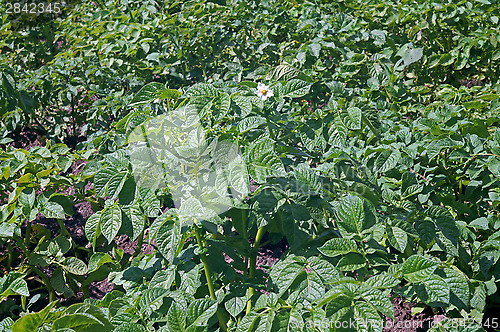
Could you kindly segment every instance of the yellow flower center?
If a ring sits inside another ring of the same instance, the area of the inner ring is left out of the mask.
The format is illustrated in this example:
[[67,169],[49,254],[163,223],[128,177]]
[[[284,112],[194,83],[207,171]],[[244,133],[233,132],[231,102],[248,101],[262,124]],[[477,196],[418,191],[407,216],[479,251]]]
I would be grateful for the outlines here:
[[267,90],[263,89],[262,88],[261,92],[264,96],[265,95],[267,94]]

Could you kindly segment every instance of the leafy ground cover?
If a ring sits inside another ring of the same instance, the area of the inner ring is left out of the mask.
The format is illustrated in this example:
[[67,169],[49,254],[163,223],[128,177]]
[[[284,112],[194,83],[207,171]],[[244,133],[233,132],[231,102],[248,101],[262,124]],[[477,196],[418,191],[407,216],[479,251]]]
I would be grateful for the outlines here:
[[0,25],[0,158],[1,330],[8,331],[260,331],[482,331],[499,329],[500,229],[500,97],[500,7],[496,1],[265,1],[102,1],[68,4],[57,14],[4,13]]

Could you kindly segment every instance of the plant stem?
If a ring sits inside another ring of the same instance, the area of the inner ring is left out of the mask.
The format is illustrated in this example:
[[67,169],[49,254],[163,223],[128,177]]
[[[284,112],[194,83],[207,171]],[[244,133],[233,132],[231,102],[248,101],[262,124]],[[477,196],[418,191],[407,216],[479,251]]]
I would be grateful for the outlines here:
[[76,119],[75,104],[74,100],[75,96],[72,95],[71,100],[71,108],[72,126],[72,133],[75,137],[76,135]]
[[[55,300],[56,300],[56,295],[51,285],[49,277],[38,269],[35,265],[30,265],[30,269],[36,273],[41,278],[45,285],[49,293],[49,301],[51,302]],[[30,253],[29,251],[20,238],[16,237],[14,237],[14,239],[23,252],[26,259],[29,261],[30,257]]]
[[61,219],[57,219],[58,221],[59,226],[61,230],[61,233],[66,236],[72,239],[72,237],[68,230],[67,229],[64,224],[64,221]]
[[130,258],[135,257],[141,253],[142,251],[142,247],[144,240],[144,229],[143,229],[138,238],[138,240],[136,248],[134,254]]
[[85,248],[79,248],[71,235],[65,226],[64,221],[65,220],[60,219],[56,219],[58,220],[58,224],[61,230],[61,234],[70,239],[71,243],[71,249],[73,253],[76,253],[76,250],[79,249],[87,249]]
[[275,142],[276,140],[276,138],[274,133],[272,129],[271,128],[271,123],[268,117],[266,118],[266,122],[269,132],[270,136]]
[[30,242],[31,229],[32,227],[31,221],[27,221],[27,225],[25,237],[24,242],[24,246],[27,248],[29,248]]
[[8,241],[8,250],[7,267],[7,271],[10,271],[12,264],[13,249],[12,245],[10,241]]
[[[260,246],[260,242],[262,238],[265,233],[265,227],[262,227],[258,229],[257,233],[253,247],[254,253],[253,251],[250,258],[249,275],[250,278],[255,278],[256,268],[257,251]],[[255,292],[254,288],[250,287],[249,286],[248,292],[249,290],[249,298],[247,302],[247,306],[246,311],[247,315],[251,310],[251,298],[254,294]]]
[[49,293],[49,302],[56,300],[56,295],[51,285],[50,280],[47,275],[43,273],[35,266],[31,266],[31,268],[43,281]]
[[247,225],[246,210],[242,209],[241,211],[241,215],[243,228],[243,234],[242,234],[245,240],[249,239],[248,238]]
[[[213,281],[212,280],[210,271],[205,252],[200,253],[200,257],[204,267],[204,270],[207,281],[207,283],[209,290],[210,296],[213,300],[217,300],[214,289]],[[222,331],[227,331],[227,320],[224,314],[221,310],[219,306],[217,308],[217,316],[219,320],[219,325]],[[198,246],[202,249],[204,247],[203,242],[201,238],[199,227],[195,224],[195,234]]]
[[85,299],[88,299],[90,297],[89,292],[89,285],[83,285],[82,287],[82,291]]
[[26,312],[26,301],[27,297],[25,296],[21,296],[21,306],[23,311]]

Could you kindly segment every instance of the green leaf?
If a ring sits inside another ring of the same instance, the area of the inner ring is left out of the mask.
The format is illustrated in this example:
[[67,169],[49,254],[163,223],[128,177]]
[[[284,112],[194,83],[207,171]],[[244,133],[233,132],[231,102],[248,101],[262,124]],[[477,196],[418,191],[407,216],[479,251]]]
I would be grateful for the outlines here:
[[196,97],[205,96],[214,97],[218,95],[218,91],[217,90],[213,85],[205,83],[198,83],[194,85],[190,87],[189,87],[185,93],[185,97]]
[[362,128],[361,126],[362,122],[362,110],[356,107],[348,107],[347,112],[343,112],[342,115],[346,115],[347,116],[343,118],[344,122],[349,129],[354,130],[358,130]]
[[137,322],[140,318],[139,316],[128,313],[121,313],[123,314],[118,314],[112,317],[111,319],[111,323],[115,326],[119,326],[125,323],[133,323]]
[[280,262],[280,264],[275,263],[273,267],[272,274],[271,276],[274,284],[278,287],[278,297],[285,293],[300,273],[303,267],[295,263],[284,262]]
[[181,225],[178,219],[171,218],[173,219],[167,219],[158,229],[156,236],[156,242],[158,249],[162,255],[164,255],[168,262],[172,263],[177,254],[181,249],[182,242]]
[[28,314],[20,318],[16,321],[12,327],[12,332],[37,332],[38,328],[42,327],[45,323],[50,322],[52,308],[57,304],[57,301],[53,301],[42,310],[36,313]]
[[0,332],[10,332],[12,331],[12,327],[14,323],[14,321],[9,317],[8,317],[4,319],[0,322]]
[[468,309],[469,307],[471,294],[470,293],[470,283],[464,273],[450,268],[446,268],[443,270],[443,274],[440,274],[443,279],[450,288],[450,303],[454,305],[460,309]]
[[100,220],[102,211],[99,211],[94,214],[90,216],[87,220],[85,224],[85,234],[88,240],[92,245],[95,248],[97,240],[101,233],[100,228]]
[[147,332],[146,328],[143,325],[135,323],[126,322],[117,327],[113,332]]
[[134,96],[129,105],[130,106],[136,106],[149,103],[153,101],[158,98],[159,92],[165,89],[164,85],[160,83],[156,82],[151,83],[147,84],[140,89],[138,93]]
[[59,236],[53,240],[49,242],[48,247],[47,249],[50,254],[55,256],[58,255],[64,254],[69,251],[70,247],[71,249],[71,244],[70,240],[63,236]]
[[109,254],[107,253],[99,252],[95,252],[91,257],[88,264],[88,272],[90,273],[95,271],[104,264],[113,262],[113,260]]
[[378,172],[380,173],[384,173],[393,168],[396,166],[401,157],[399,150],[386,150],[381,152],[375,161],[375,166]]
[[73,313],[75,314],[64,315],[53,322],[52,329],[70,328],[76,331],[82,331],[82,327],[85,331],[98,331],[98,329],[101,331],[112,331],[108,326],[107,330],[105,324],[98,319],[92,315],[88,313]]
[[272,324],[271,331],[276,332],[284,332],[293,331],[294,329],[294,324],[293,324],[295,320],[293,316],[295,315],[300,316],[297,311],[297,310],[292,308],[290,312],[282,310],[276,313],[273,320]]
[[256,128],[260,126],[262,124],[266,123],[266,119],[260,116],[250,116],[245,118],[239,122],[237,127],[239,132],[243,133]]
[[235,95],[231,97],[232,102],[239,108],[241,112],[240,116],[243,118],[249,115],[252,111],[252,103],[253,97],[239,95]]
[[176,273],[175,272],[175,266],[171,266],[165,270],[161,270],[155,273],[155,274],[149,283],[149,287],[152,288],[160,288],[169,289],[171,286],[175,278]]
[[312,43],[307,46],[309,50],[314,57],[319,57],[321,49],[321,44],[317,43]]
[[[458,245],[460,232],[456,223],[455,220],[447,216],[439,216],[434,219],[434,221],[437,227],[443,236],[448,240],[449,240],[449,244],[446,244],[447,240],[442,247],[442,249],[458,257]],[[439,238],[440,242],[441,242],[445,239]]]
[[19,227],[17,224],[13,223],[3,222],[4,223],[0,223],[0,237],[5,238],[11,238],[13,237],[15,233],[21,234],[20,231]]
[[282,162],[274,152],[273,143],[269,138],[262,138],[250,144],[250,145],[245,152],[246,161],[249,168],[250,175],[257,183],[261,183],[265,182],[266,178],[276,176],[281,176],[285,174],[285,170]]
[[352,319],[357,322],[355,331],[363,332],[376,331],[381,331],[384,324],[384,320],[380,316],[374,306],[367,302],[357,301],[354,305],[354,314]]
[[169,329],[169,331],[175,331],[184,332],[186,327],[186,315],[185,311],[175,302],[172,302],[167,314],[167,325]]
[[63,271],[62,268],[56,268],[52,274],[50,278],[50,282],[53,288],[56,292],[58,295],[62,295],[67,298],[68,298],[74,295],[73,291],[69,286],[66,279],[66,275]]
[[201,284],[200,275],[200,271],[202,268],[201,264],[199,264],[194,267],[190,268],[187,272],[180,273],[181,278],[181,282],[178,288],[185,293],[189,294],[194,295],[197,290]]
[[246,297],[241,296],[243,297],[232,297],[223,303],[226,309],[231,316],[236,317],[243,311],[246,305]]
[[191,108],[196,111],[200,118],[203,118],[209,111],[212,108],[214,100],[215,97],[211,96],[200,96],[198,97],[192,97],[189,101],[187,107]]
[[321,194],[323,191],[321,179],[319,177],[308,164],[304,163],[294,168],[294,175],[297,180],[301,184],[305,185],[305,188],[301,188],[301,192],[310,192],[313,194],[318,193],[316,194]]
[[369,206],[369,203],[360,197],[350,194],[339,203],[335,205],[335,210],[338,217],[339,218],[338,225],[342,232],[347,235],[356,234],[361,235],[363,231],[368,229],[374,225],[376,221],[375,216],[372,212]]
[[182,95],[182,94],[179,90],[171,89],[165,89],[158,92],[158,97],[161,99],[179,99]]
[[447,283],[440,277],[431,273],[426,279],[416,286],[416,293],[423,302],[428,305],[433,307],[440,306],[448,306],[450,299],[450,289]]
[[32,183],[36,181],[36,176],[30,173],[27,173],[19,178],[17,182],[20,184],[27,184]]
[[276,82],[281,80],[286,81],[288,81],[298,76],[301,72],[297,69],[291,66],[287,65],[279,65],[273,69],[267,74],[266,79],[267,80],[271,82]]
[[488,220],[484,217],[480,217],[472,221],[469,225],[477,229],[484,230],[488,230],[489,228],[489,224]]
[[[254,331],[271,332],[272,330],[272,325],[274,321],[274,319],[276,315],[274,311],[271,311],[264,314],[261,314],[258,321],[258,325],[254,326]],[[292,322],[290,323],[292,323],[291,327],[293,328],[294,326]]]
[[341,116],[338,113],[334,115],[334,121],[328,131],[328,143],[335,147],[341,147],[346,144],[348,135],[350,131],[349,130],[342,120]]
[[25,275],[23,273],[15,272],[10,272],[9,274],[5,275],[0,278],[0,298],[4,299],[5,298],[12,295],[17,295],[30,296],[29,291],[27,283],[24,279]]
[[476,287],[475,288],[474,293],[470,301],[470,307],[475,308],[480,311],[483,311],[486,305],[486,298],[487,296],[485,286],[483,282]]
[[112,177],[109,181],[106,186],[106,194],[111,198],[109,199],[114,199],[118,197],[120,195],[123,188],[128,179],[128,172],[120,172]]
[[235,196],[239,194],[240,197],[242,195],[247,195],[250,191],[249,177],[247,168],[245,164],[241,155],[237,155],[233,160],[231,160],[227,166],[227,168],[229,171],[229,180],[230,188],[236,190],[237,194],[233,193]]
[[325,310],[326,312],[326,316],[329,317],[337,313],[343,309],[345,308],[349,308],[351,307],[353,303],[353,299],[352,295],[353,294],[340,292],[335,294],[335,295],[326,306]]
[[292,251],[301,247],[310,237],[312,233],[313,224],[313,220],[308,210],[305,206],[296,204],[285,204],[280,208],[279,215],[280,215],[283,232],[286,237]]
[[340,272],[335,268],[333,264],[317,256],[310,256],[307,260],[308,267],[322,279],[325,284],[333,282],[340,278]]
[[413,283],[422,281],[426,279],[430,275],[434,272],[438,265],[439,264],[430,259],[420,255],[413,255],[404,262],[402,266],[402,272],[406,280]]
[[434,240],[436,237],[436,231],[434,223],[426,218],[418,218],[415,223],[415,228],[418,234],[423,241],[427,244],[431,244]]
[[295,297],[296,295],[301,299],[311,302],[318,300],[325,294],[325,287],[321,278],[316,272],[308,271],[301,274],[302,277],[300,283],[295,283],[291,290],[291,294],[289,299]]
[[361,255],[356,253],[349,253],[341,258],[336,267],[340,270],[343,271],[354,271],[366,266],[366,262],[365,258]]
[[67,257],[64,261],[63,265],[63,269],[68,272],[77,275],[83,275],[88,272],[88,268],[87,267],[83,261],[75,257]]
[[253,331],[254,325],[260,316],[256,313],[257,312],[251,311],[243,317],[237,327],[237,332],[249,332]]
[[442,54],[439,60],[439,65],[443,66],[447,66],[453,64],[456,59],[456,58],[449,54]]
[[416,62],[422,58],[423,54],[423,48],[418,48],[412,49],[414,48],[408,48],[404,53],[402,57],[404,62],[404,65],[407,66],[411,64]]
[[187,321],[187,326],[206,326],[208,319],[214,315],[217,309],[217,302],[213,300],[209,299],[195,299],[189,306],[186,313]]
[[405,231],[398,227],[393,226],[388,228],[387,234],[389,241],[393,247],[402,253],[405,251],[408,241],[408,236],[406,232]]
[[125,229],[123,233],[127,234],[132,241],[135,241],[143,231],[145,226],[146,219],[138,203],[135,203],[129,207],[122,210],[124,213],[122,221],[122,227]]
[[308,93],[310,89],[312,84],[298,79],[292,79],[285,84],[282,92],[284,97],[295,98],[303,97],[304,96]]
[[49,202],[44,203],[42,206],[40,213],[41,213],[47,218],[64,219],[65,215],[63,207],[59,204],[55,202],[47,201]]
[[254,202],[252,206],[251,212],[256,218],[258,222],[259,228],[264,226],[273,220],[275,215],[276,210],[278,206],[278,200],[270,189],[264,189],[257,194],[254,198]]
[[214,113],[215,120],[218,122],[229,112],[231,104],[231,100],[230,96],[226,93],[222,92],[216,99],[214,104],[216,109],[216,113]]
[[382,292],[378,289],[374,288],[365,288],[360,291],[360,296],[379,311],[385,315],[393,319],[395,318],[395,313],[394,308],[389,297]]
[[334,238],[329,240],[318,249],[323,255],[330,257],[335,257],[335,256],[347,254],[351,252],[357,252],[357,246],[354,240],[342,238]]
[[391,288],[397,286],[400,282],[400,281],[391,275],[386,273],[382,273],[373,276],[369,278],[365,281],[364,285],[375,288],[380,289],[384,289]]
[[[160,288],[149,288],[143,292],[139,302],[139,305],[142,311],[149,314],[155,311],[158,311],[163,304],[163,298],[169,295],[170,291],[166,289]],[[144,272],[143,276],[147,275]],[[141,279],[143,277],[137,276]],[[132,279],[131,277],[127,279]],[[140,271],[135,270],[138,272]]]
[[107,207],[102,211],[99,223],[100,223],[100,229],[105,238],[108,240],[108,243],[111,243],[116,236],[122,224],[122,212],[120,208],[116,205],[111,206]]
[[111,199],[114,199],[120,195],[120,193],[126,182],[128,177],[128,171],[120,171],[116,168],[112,167],[107,167],[102,169],[95,175],[95,179],[94,183],[96,195],[100,197],[110,196]]

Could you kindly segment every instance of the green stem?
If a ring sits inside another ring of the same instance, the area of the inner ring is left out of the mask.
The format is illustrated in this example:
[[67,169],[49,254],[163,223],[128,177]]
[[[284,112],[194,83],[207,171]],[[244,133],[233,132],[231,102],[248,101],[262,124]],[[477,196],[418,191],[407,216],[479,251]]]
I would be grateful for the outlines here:
[[242,234],[244,239],[246,240],[248,239],[247,228],[247,219],[246,210],[244,209],[241,210],[241,214],[243,229],[243,234]]
[[[255,278],[256,268],[257,251],[260,246],[260,242],[262,238],[265,233],[265,227],[262,227],[258,229],[257,233],[253,247],[253,251],[250,258],[249,275],[250,278]],[[247,303],[246,313],[248,314],[251,310],[252,305],[251,300],[251,299],[255,292],[254,288],[250,287],[249,286],[248,292],[249,290],[249,297]]]
[[8,241],[8,250],[7,267],[7,271],[10,271],[12,264],[13,253],[13,249],[12,245],[10,241]]
[[134,257],[138,256],[142,251],[142,247],[144,240],[144,228],[143,230],[140,234],[138,238],[138,240],[136,248],[134,253],[131,257],[131,260]]
[[61,233],[67,237],[70,238],[72,238],[71,235],[67,229],[64,224],[64,221],[62,219],[58,219],[58,223],[61,230]]
[[83,285],[82,287],[82,291],[85,299],[88,299],[90,297],[89,292],[89,285]]
[[24,246],[27,248],[29,248],[30,242],[31,230],[32,226],[31,221],[27,221],[27,225],[25,237],[24,242]]
[[[36,266],[32,265],[30,267],[32,271],[34,271],[41,278],[45,285],[49,293],[49,301],[51,302],[55,300],[56,300],[56,295],[51,285],[49,277],[45,274],[40,271]],[[21,240],[20,238],[16,237],[14,237],[14,239],[21,249],[23,252],[25,257],[29,262],[30,256],[30,252]],[[30,224],[29,221],[28,224]]]
[[72,126],[72,133],[75,137],[76,135],[76,119],[75,104],[74,100],[75,96],[72,95],[71,100],[71,108]]
[[49,302],[56,300],[56,295],[51,285],[50,280],[47,275],[43,273],[35,266],[31,266],[31,268],[43,281],[49,293]]
[[64,221],[65,220],[59,219],[58,220],[58,224],[60,228],[61,232],[61,234],[70,239],[71,243],[72,252],[75,253],[77,249],[87,249],[85,248],[79,248],[71,235],[65,226]]
[[[207,280],[207,284],[209,289],[210,296],[213,300],[217,300],[214,289],[214,287],[209,267],[206,256],[206,255],[203,251],[200,255],[204,268],[205,275]],[[217,316],[219,320],[219,325],[222,331],[227,331],[227,319],[222,311],[218,305],[217,310]],[[204,247],[203,243],[198,226],[195,226],[195,235],[198,245],[200,249]]]
[[21,296],[21,306],[23,311],[26,312],[26,301],[27,297],[25,296]]

